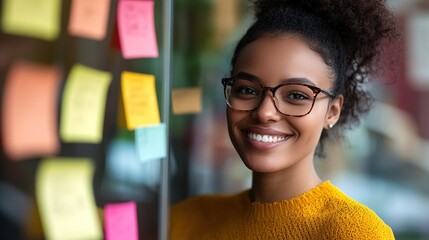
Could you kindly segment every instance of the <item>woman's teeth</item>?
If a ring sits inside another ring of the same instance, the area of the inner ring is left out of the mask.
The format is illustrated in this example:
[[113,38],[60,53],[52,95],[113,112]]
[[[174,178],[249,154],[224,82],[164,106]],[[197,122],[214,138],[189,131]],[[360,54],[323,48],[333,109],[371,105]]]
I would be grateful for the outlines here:
[[263,135],[252,133],[249,132],[248,135],[249,138],[255,141],[267,143],[267,142],[272,143],[270,142],[274,143],[279,142],[284,140],[286,138],[283,136],[279,136]]

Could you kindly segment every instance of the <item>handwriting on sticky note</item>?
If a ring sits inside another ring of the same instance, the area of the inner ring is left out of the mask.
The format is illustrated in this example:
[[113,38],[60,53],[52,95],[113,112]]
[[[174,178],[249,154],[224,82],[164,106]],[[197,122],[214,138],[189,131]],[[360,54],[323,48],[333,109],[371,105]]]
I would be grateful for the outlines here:
[[189,88],[173,89],[172,92],[172,105],[173,113],[178,114],[184,114],[197,113],[201,112],[201,89],[197,87],[193,88]]
[[138,231],[137,208],[135,202],[124,202],[126,203],[106,204],[104,213],[105,219],[105,224],[106,240],[114,240],[118,239],[125,240],[138,240]]
[[71,35],[79,36],[97,40],[101,40],[105,37],[110,4],[110,0],[73,0],[71,6],[70,18],[69,25],[69,31]]
[[1,23],[3,31],[7,33],[50,40],[54,40],[58,35],[60,30],[61,10],[61,0],[40,0],[36,1],[20,0],[3,0],[3,7]]
[[138,155],[141,161],[145,161],[163,158],[166,157],[167,148],[166,135],[166,127],[164,123],[160,123],[162,124],[157,125],[142,127],[136,129],[135,134],[135,141]]
[[158,51],[155,28],[154,21],[154,1],[137,1],[121,0],[118,4],[117,21],[118,19],[118,28],[121,46],[123,57],[127,59],[132,58],[158,57]]
[[60,81],[60,71],[56,67],[43,65],[27,62],[16,62],[9,71],[5,88],[2,111],[2,136],[5,153],[12,159],[21,159],[43,155],[55,155],[59,147],[59,140],[57,136],[57,115],[56,106],[58,91]]
[[139,126],[156,124],[160,124],[160,119],[155,84],[155,76],[153,75],[144,74],[129,72],[126,71],[122,73],[121,80],[122,94],[125,113],[127,129],[132,130]]
[[83,66],[77,63],[72,69],[66,83],[63,98],[61,117],[60,136],[66,142],[76,142],[99,143],[102,138],[104,114],[106,105],[106,97],[108,88],[112,77],[110,73],[101,71]]
[[67,158],[53,158],[42,160],[37,170],[36,183],[36,195],[41,217],[42,223],[47,239],[102,239],[102,232],[100,222],[98,217],[92,188],[93,166],[89,159],[85,159],[79,158],[75,159]]

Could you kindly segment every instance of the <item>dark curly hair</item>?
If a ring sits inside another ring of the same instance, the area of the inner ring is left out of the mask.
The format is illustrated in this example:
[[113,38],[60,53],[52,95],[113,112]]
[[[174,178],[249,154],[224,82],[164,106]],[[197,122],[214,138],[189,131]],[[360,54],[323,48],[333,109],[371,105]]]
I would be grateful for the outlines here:
[[256,20],[237,44],[231,62],[233,70],[239,54],[246,45],[260,38],[269,36],[274,37],[287,33],[297,35],[306,41],[313,50],[319,53],[329,68],[333,82],[332,92],[336,95],[344,95],[344,101],[339,120],[333,129],[323,130],[316,154],[320,156],[324,155],[323,147],[326,139],[333,137],[342,137],[342,130],[357,125],[362,115],[370,110],[373,101],[371,95],[362,87],[369,80],[369,76],[379,68],[378,59],[380,52],[380,45],[383,40],[392,40],[397,37],[396,24],[393,13],[386,6],[384,0],[254,0]]

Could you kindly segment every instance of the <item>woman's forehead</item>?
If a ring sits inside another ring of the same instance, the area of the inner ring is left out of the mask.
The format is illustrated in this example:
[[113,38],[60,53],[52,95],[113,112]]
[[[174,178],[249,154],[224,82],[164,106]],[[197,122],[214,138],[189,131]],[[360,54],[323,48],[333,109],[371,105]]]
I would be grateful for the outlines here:
[[299,37],[286,35],[287,36],[264,37],[250,43],[242,49],[238,56],[237,60],[235,64],[233,73],[246,72],[256,76],[261,79],[276,79],[279,81],[283,79],[300,77],[309,79],[319,85],[319,81],[326,81],[331,82],[329,68],[318,53],[312,50],[305,40]]

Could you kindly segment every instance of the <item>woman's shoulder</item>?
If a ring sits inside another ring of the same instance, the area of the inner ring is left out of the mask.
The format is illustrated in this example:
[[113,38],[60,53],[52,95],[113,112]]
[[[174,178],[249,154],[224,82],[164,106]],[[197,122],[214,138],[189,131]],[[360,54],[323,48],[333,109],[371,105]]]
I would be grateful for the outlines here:
[[[339,189],[334,186],[332,187],[333,197],[331,197],[331,201],[327,205],[328,209],[330,206],[333,210],[326,221],[331,228],[332,237],[338,237],[341,239],[395,239],[391,228],[371,209],[365,205],[349,197]],[[336,207],[332,206],[336,204]]]
[[360,204],[354,204],[342,209],[341,209],[329,218],[329,225],[332,226],[331,230],[331,234],[335,237],[340,237],[340,239],[394,239],[394,236],[392,230],[375,212],[364,205]]

